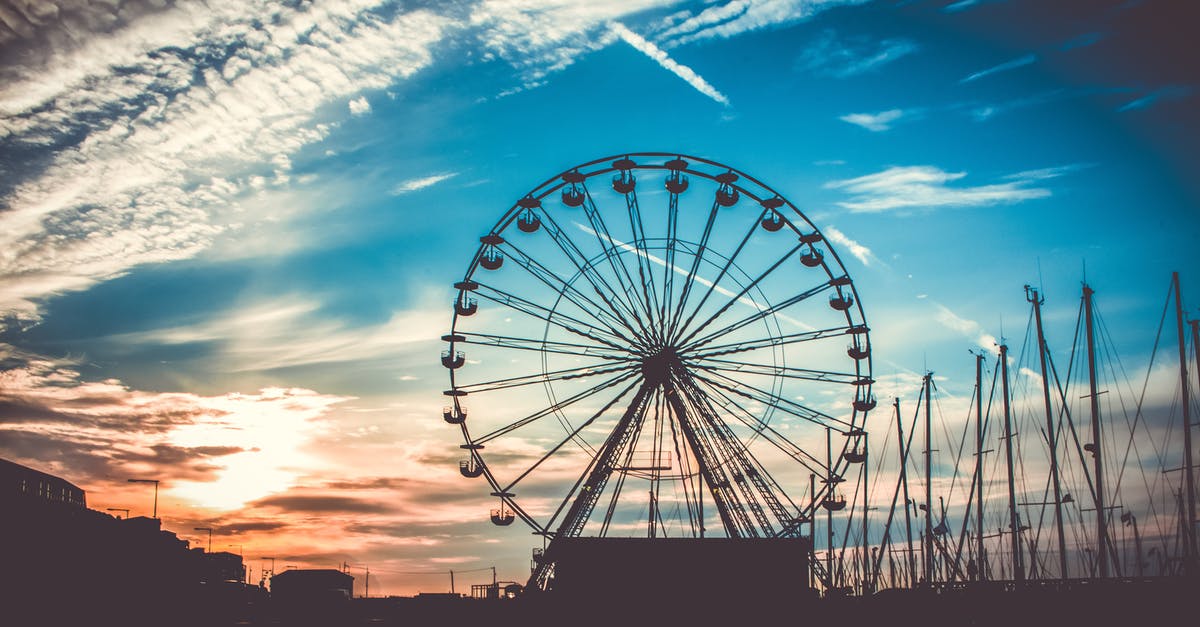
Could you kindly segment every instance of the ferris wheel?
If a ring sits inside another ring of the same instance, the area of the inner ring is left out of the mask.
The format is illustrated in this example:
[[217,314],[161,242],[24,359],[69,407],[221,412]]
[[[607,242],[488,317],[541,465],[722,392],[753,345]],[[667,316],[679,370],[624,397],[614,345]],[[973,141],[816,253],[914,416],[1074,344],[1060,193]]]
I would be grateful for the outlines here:
[[820,507],[833,512],[846,506],[837,486],[848,465],[863,462],[865,416],[873,407],[870,334],[853,281],[827,241],[809,219],[774,190],[742,172],[710,160],[671,153],[630,153],[582,163],[546,180],[518,199],[483,238],[456,290],[442,363],[450,373],[443,418],[462,431],[461,475],[486,481],[496,502],[490,520],[504,527],[519,519],[547,539],[585,536],[781,538],[798,536]]

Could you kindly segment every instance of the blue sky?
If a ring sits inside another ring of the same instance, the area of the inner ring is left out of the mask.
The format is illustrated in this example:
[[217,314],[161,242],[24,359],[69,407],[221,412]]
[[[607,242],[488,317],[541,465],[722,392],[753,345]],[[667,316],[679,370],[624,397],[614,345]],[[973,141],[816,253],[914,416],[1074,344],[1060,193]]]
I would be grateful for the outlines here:
[[1194,317],[1198,266],[1197,54],[1185,31],[1197,9],[1180,2],[887,1],[581,2],[124,2],[117,8],[72,3],[0,3],[0,351],[3,355],[0,455],[66,476],[90,491],[93,507],[138,507],[140,493],[123,480],[142,473],[164,477],[167,527],[216,522],[234,542],[309,565],[370,560],[387,593],[436,588],[441,582],[388,574],[496,564],[520,580],[530,544],[521,530],[492,528],[485,519],[491,498],[455,473],[456,434],[438,419],[446,373],[437,361],[454,291],[483,234],[524,194],[568,167],[605,156],[642,151],[679,152],[725,163],[777,189],[821,229],[853,277],[873,336],[878,397],[912,393],[911,378],[935,369],[947,393],[970,396],[974,362],[965,351],[1026,333],[1025,283],[1043,287],[1050,343],[1068,351],[1085,270],[1128,367],[1145,370],[1172,270],[1181,271],[1188,312]]

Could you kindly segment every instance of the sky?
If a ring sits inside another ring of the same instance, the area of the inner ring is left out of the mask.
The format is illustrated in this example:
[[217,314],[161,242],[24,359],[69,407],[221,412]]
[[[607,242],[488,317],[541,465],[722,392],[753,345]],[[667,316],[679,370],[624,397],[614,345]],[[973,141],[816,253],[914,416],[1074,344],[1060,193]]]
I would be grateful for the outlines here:
[[[151,489],[127,478],[160,478],[158,510],[165,527],[202,544],[197,527],[213,527],[213,548],[244,552],[256,581],[268,555],[282,567],[370,566],[373,595],[445,590],[451,568],[463,573],[457,584],[528,577],[529,550],[540,543],[526,528],[492,526],[487,487],[458,473],[461,434],[441,420],[448,373],[437,359],[452,323],[452,302],[484,236],[520,198],[566,169],[602,158],[653,150],[713,160],[754,177],[789,200],[823,235],[853,281],[871,336],[876,397],[914,402],[922,374],[934,371],[949,415],[970,405],[976,352],[1027,338],[1026,284],[1041,288],[1049,346],[1068,364],[1083,281],[1091,286],[1122,365],[1138,383],[1153,366],[1163,407],[1174,384],[1152,357],[1172,271],[1180,271],[1186,312],[1198,317],[1200,160],[1195,150],[1200,62],[1190,31],[1200,15],[1191,3],[1162,0],[1042,2],[1031,0],[894,1],[788,0],[576,2],[568,0],[282,2],[137,0],[109,2],[3,0],[0,17],[0,456],[64,477],[87,490],[90,507],[150,515]],[[888,416],[879,410],[867,424],[886,433]],[[1169,354],[1175,337],[1167,333],[1158,349]]]

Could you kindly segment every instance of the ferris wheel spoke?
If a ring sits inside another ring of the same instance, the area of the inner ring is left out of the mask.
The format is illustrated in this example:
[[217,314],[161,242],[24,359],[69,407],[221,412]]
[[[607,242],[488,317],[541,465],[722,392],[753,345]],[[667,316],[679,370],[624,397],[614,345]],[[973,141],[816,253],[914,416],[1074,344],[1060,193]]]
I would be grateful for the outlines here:
[[735,361],[731,360],[708,359],[701,361],[687,360],[693,366],[709,372],[733,372],[832,383],[851,385],[860,384],[861,378],[857,373],[838,372]]
[[[638,437],[645,423],[646,409],[654,404],[652,401],[646,401],[642,410],[638,414],[631,431],[633,435],[629,439],[629,444],[621,454],[621,464],[613,469],[631,467]],[[619,498],[626,479],[628,475],[624,472],[618,472],[616,481],[611,490],[608,507],[605,512],[598,535],[606,536],[617,507]],[[658,388],[654,387],[650,391],[651,396],[657,396]]]
[[668,313],[667,305],[672,299],[674,275],[677,270],[675,262],[677,241],[679,192],[672,188],[669,195],[666,238],[665,261],[663,265],[663,296],[659,319],[663,327],[667,326]]
[[573,284],[546,268],[510,241],[506,241],[504,247],[513,261],[552,290],[559,293],[562,297],[592,317],[611,331],[614,335],[623,336],[622,327],[630,333],[636,333],[635,329],[624,319],[611,313],[610,308],[603,306],[576,288]]
[[716,397],[721,399],[723,408],[733,415],[744,425],[753,430],[793,460],[802,465],[811,472],[822,477],[828,476],[829,472],[823,462],[796,445],[788,438],[728,394],[726,390],[713,385],[709,382],[698,379],[699,383],[709,390]]
[[709,213],[701,238],[697,245],[695,254],[682,286],[679,300],[672,313],[667,332],[667,337],[674,337],[677,330],[698,270],[703,258],[719,210],[720,204],[714,201]]
[[[707,432],[711,455],[718,460],[727,477],[726,481],[733,501],[754,519],[753,536],[772,537],[775,533],[774,526],[762,506],[762,502],[770,502],[770,496],[764,493],[756,478],[759,471],[748,457],[748,451],[724,423],[704,394],[697,389],[689,376],[679,373],[672,373],[677,386],[689,399],[689,405],[695,410],[696,422],[700,432]],[[732,478],[732,484],[727,483]]]
[[[745,286],[714,313],[702,322],[678,343],[684,346],[693,338],[717,319],[736,303],[741,302],[747,293],[772,273],[794,254],[801,249],[803,245],[796,245],[781,257],[765,271]],[[749,304],[756,307],[760,306],[751,300]]]
[[698,489],[702,492],[706,483],[727,537],[753,537],[758,536],[755,525],[751,522],[748,514],[731,489],[731,480],[725,472],[724,466],[706,430],[701,428],[701,421],[693,420],[688,409],[691,399],[672,388],[666,395],[673,417],[696,461],[701,480]]
[[[574,429],[564,438],[544,454],[500,491],[509,492],[545,462],[559,452],[567,443],[577,439],[582,431],[593,424],[600,416],[638,384],[638,381],[634,381],[623,389],[602,408]],[[593,388],[587,396],[616,385],[623,381],[630,380],[628,375],[614,380],[600,388]],[[483,441],[482,437],[479,441]]]
[[548,353],[595,357],[613,361],[635,361],[638,359],[625,352],[614,352],[610,347],[604,346],[553,341],[541,339],[522,338],[481,333],[460,332],[456,341],[460,343],[520,350]]
[[632,188],[625,194],[627,213],[629,217],[635,255],[638,266],[639,282],[642,286],[642,290],[646,311],[653,311],[657,306],[658,298],[652,278],[652,272],[646,262],[649,258],[644,225],[637,199],[636,188]]
[[850,328],[844,327],[836,327],[820,330],[787,334],[776,337],[765,337],[760,339],[717,345],[708,346],[705,352],[693,353],[689,351],[686,357],[690,360],[697,360],[731,354],[758,350],[799,343],[808,342],[835,337],[844,336],[850,332]]
[[[748,497],[758,499],[752,509],[760,519],[765,519],[766,515],[758,504],[766,505],[777,524],[784,530],[794,527],[799,511],[770,472],[766,465],[759,461],[746,443],[737,436],[726,421],[722,419],[711,403],[711,399],[689,378],[687,385],[709,411],[704,412],[712,430],[717,433],[728,449],[732,459],[736,460],[741,470],[742,482],[750,483],[744,490]],[[771,525],[764,525],[765,529],[774,531]]]
[[[626,315],[633,319],[641,330],[648,335],[644,323],[637,314],[637,307],[633,304],[634,298],[627,292],[614,288],[594,266],[548,212],[543,215],[546,231],[566,257],[597,293],[601,300],[605,302],[615,315],[624,320]],[[626,322],[629,327],[633,326]]]
[[[490,432],[471,441],[471,443],[481,445],[511,433],[544,417],[554,415],[558,412],[580,401],[590,397],[602,391],[615,386],[634,377],[636,373],[632,372],[627,372],[602,382],[588,389],[577,393],[566,399],[562,400],[522,418]],[[620,393],[623,395],[629,390],[625,390]]]
[[[827,282],[793,296],[777,304],[767,307],[751,300],[748,304],[756,308],[757,312],[710,333],[686,346],[684,350],[693,350],[721,337],[726,336],[738,330],[763,319],[775,315],[791,306],[804,301],[830,288],[830,283]],[[744,293],[730,301],[730,305],[734,302],[742,300]],[[723,311],[714,314],[714,318],[719,316]]]
[[[732,254],[729,256],[714,280],[706,282],[708,288],[699,302],[693,309],[685,322],[679,325],[674,335],[670,336],[673,343],[678,345],[684,342],[676,341],[691,324],[716,289],[718,285],[733,265],[735,261],[759,227],[760,223],[756,220],[751,226]],[[696,264],[702,255],[703,250],[699,250],[697,255]],[[682,313],[682,303],[679,311]]]
[[726,376],[718,372],[708,372],[707,376],[697,373],[693,373],[694,377],[743,397],[773,406],[779,410],[822,427],[829,427],[839,431],[851,430],[854,425],[782,397],[777,394]]
[[576,318],[532,302],[492,286],[481,284],[475,293],[480,297],[528,315],[534,319],[543,320],[578,336],[604,344],[619,351],[629,345],[630,339],[593,326]]
[[662,402],[663,407],[662,414],[667,417],[666,421],[669,425],[674,452],[680,466],[682,480],[681,485],[693,536],[702,535],[698,532],[704,525],[702,514],[699,510],[697,494],[702,487],[703,477],[697,477],[701,484],[694,495],[691,478],[693,471],[691,467],[691,456],[685,454],[686,448],[685,444],[681,439],[682,435],[677,422],[672,416],[669,403],[663,397]]
[[[593,232],[607,259],[614,275],[627,296],[636,291],[637,282],[633,278],[626,264],[618,251],[618,247],[623,248],[629,245],[613,238],[596,206],[592,196],[585,183],[581,184],[585,197],[584,208]],[[646,315],[643,328],[647,335],[655,339],[660,339],[657,335],[658,327],[654,319],[654,309],[646,302],[646,309],[642,312]],[[634,297],[630,296],[631,305],[638,300]],[[635,254],[640,263],[641,257]],[[637,316],[640,322],[641,317]]]
[[469,393],[478,393],[519,387],[532,384],[581,379],[608,374],[634,371],[641,367],[636,364],[613,366],[609,364],[592,364],[583,366],[544,373],[540,372],[533,374],[457,386],[456,389]]
[[[653,387],[643,379],[631,402],[588,467],[575,483],[551,518],[548,527],[561,515],[563,516],[555,537],[577,537],[586,524],[613,471],[613,461],[630,442],[635,432],[635,427],[645,410],[647,398]],[[619,399],[614,399],[605,409],[612,406]]]

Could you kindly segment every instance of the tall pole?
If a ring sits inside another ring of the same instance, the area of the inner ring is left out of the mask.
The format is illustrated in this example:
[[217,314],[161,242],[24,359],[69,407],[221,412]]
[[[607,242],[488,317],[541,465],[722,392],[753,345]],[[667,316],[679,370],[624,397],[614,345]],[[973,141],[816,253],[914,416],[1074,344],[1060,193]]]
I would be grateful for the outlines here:
[[815,550],[815,519],[818,505],[816,487],[815,488],[816,480],[815,473],[810,473],[810,477],[811,513],[809,521],[810,527],[810,538],[811,540],[810,553],[813,563],[809,564],[808,583],[811,590],[814,584],[814,576],[816,565],[815,561],[816,557]]
[[871,592],[872,560],[869,556],[868,522],[869,503],[868,492],[868,472],[869,468],[868,447],[868,439],[865,432],[862,438],[863,465],[862,467],[863,489],[862,540],[863,583],[862,588],[862,596],[868,596]]
[[1109,554],[1105,549],[1108,544],[1108,511],[1104,507],[1104,463],[1101,453],[1103,448],[1100,444],[1100,397],[1096,385],[1096,330],[1092,316],[1092,294],[1096,293],[1084,283],[1084,314],[1087,331],[1087,378],[1092,406],[1092,457],[1096,479],[1096,559],[1097,571],[1100,577],[1109,577]]
[[[826,506],[827,530],[826,571],[831,587],[836,587],[833,568],[833,543],[834,537],[832,523],[832,509]],[[834,482],[832,456],[831,428],[826,427],[827,443],[827,467],[828,475],[826,479],[827,486],[825,498],[832,502],[834,494],[834,488],[836,484]]]
[[1017,581],[1024,581],[1025,577],[1020,540],[1020,527],[1016,504],[1013,462],[1013,447],[1012,443],[1014,435],[1012,431],[1009,384],[1007,362],[1007,355],[1008,347],[1002,343],[999,350],[999,357],[1001,368],[1004,419],[1005,425],[1005,434],[1007,478],[1011,535],[1011,546],[1013,570],[1013,578]]
[[1095,487],[1095,500],[1097,520],[1097,568],[1099,576],[1103,578],[1108,576],[1107,533],[1107,512],[1104,503],[1101,427],[1098,397],[1094,341],[1094,328],[1092,296],[1095,292],[1085,284],[1083,290],[1085,313],[1087,352],[1089,371],[1090,399],[1093,443],[1092,452],[1094,463]]
[[926,482],[925,505],[925,525],[923,551],[925,555],[924,564],[924,579],[926,583],[932,583],[934,567],[932,509],[932,478],[931,413],[931,388],[932,372],[927,372],[924,382],[925,404],[925,478]]
[[975,471],[976,499],[977,505],[976,510],[977,562],[978,576],[980,581],[986,580],[986,553],[984,545],[983,481],[983,429],[984,421],[982,395],[982,376],[984,356],[980,353],[976,358],[976,412],[977,416],[976,435],[976,464]]
[[153,483],[155,487],[154,488],[153,518],[157,520],[157,500],[159,480],[157,479],[128,479],[127,482],[132,483]]
[[1065,579],[1069,578],[1065,537],[1062,514],[1062,494],[1059,473],[1056,442],[1057,438],[1050,393],[1047,359],[1047,348],[1045,339],[1040,307],[1044,299],[1039,294],[1037,290],[1026,285],[1026,298],[1033,304],[1038,342],[1046,419],[1048,444],[1050,453],[1050,469],[1054,494],[1055,520],[1059,552],[1060,578]]
[[[1196,574],[1196,540],[1195,535],[1196,515],[1191,436],[1192,423],[1190,415],[1190,400],[1186,358],[1186,339],[1183,329],[1183,318],[1181,292],[1178,271],[1172,274],[1173,289],[1175,294],[1179,345],[1181,388],[1181,403],[1183,408],[1185,496],[1187,505],[1187,526],[1184,531],[1185,559],[1185,573],[1192,575]],[[1191,325],[1194,339],[1197,331],[1196,321],[1192,321]],[[1197,364],[1200,369],[1200,351],[1198,351]]]
[[898,396],[894,401],[897,424],[897,433],[900,456],[900,479],[903,491],[906,529],[908,575],[910,579],[915,575],[915,554],[913,544],[910,504],[911,503],[908,486],[907,473],[908,450],[905,445],[902,425],[903,421],[900,411],[900,402]]

